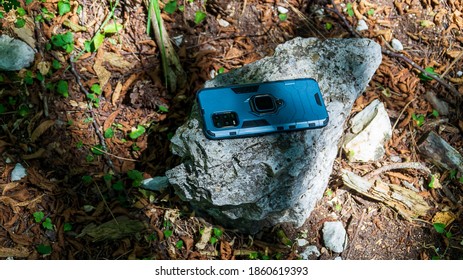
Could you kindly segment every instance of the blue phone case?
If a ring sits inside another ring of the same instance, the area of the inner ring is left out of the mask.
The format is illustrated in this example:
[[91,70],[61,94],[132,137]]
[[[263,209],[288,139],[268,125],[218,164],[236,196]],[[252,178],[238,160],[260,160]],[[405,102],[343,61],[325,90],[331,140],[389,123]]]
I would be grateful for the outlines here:
[[203,130],[208,139],[220,139],[255,136],[276,132],[282,132],[325,127],[328,123],[329,117],[317,82],[313,79],[303,79],[285,80],[252,84],[234,85],[223,87],[205,88],[197,92],[197,98],[203,122]]

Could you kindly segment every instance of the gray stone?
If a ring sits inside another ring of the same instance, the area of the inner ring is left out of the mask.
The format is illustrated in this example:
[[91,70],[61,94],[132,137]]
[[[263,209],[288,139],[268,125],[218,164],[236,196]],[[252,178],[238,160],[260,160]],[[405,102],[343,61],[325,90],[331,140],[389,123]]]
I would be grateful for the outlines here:
[[392,48],[397,51],[403,51],[404,48],[402,44],[399,40],[394,38],[393,40],[392,38],[391,44]]
[[370,39],[333,39],[325,40],[296,38],[276,48],[275,55],[263,59],[226,74],[221,74],[204,85],[208,87],[309,77],[318,81],[330,116],[330,123],[322,129],[276,134],[258,137],[224,140],[208,140],[203,134],[200,117],[195,105],[189,120],[177,130],[172,140],[172,152],[182,158],[182,164],[166,172],[167,177],[181,199],[188,201],[199,213],[204,212],[213,217],[217,223],[254,234],[265,227],[271,227],[279,223],[288,222],[301,227],[325,191],[337,152],[338,143],[343,131],[343,126],[355,100],[364,90],[381,61],[381,47]]
[[368,26],[365,20],[361,19],[362,20],[359,20],[357,24],[356,31],[360,32],[363,31],[368,30]]
[[325,222],[322,230],[325,247],[332,251],[336,253],[340,253],[346,248],[347,244],[347,236],[346,231],[343,226],[342,222],[338,221],[333,222]]
[[11,181],[19,181],[23,178],[27,176],[27,172],[25,168],[19,163],[17,163],[11,173]]
[[319,257],[320,255],[320,253],[317,247],[313,245],[309,246],[300,254],[300,255],[302,259],[307,260],[308,260],[311,255],[315,255],[315,257]]
[[167,188],[169,184],[169,181],[167,177],[163,176],[156,176],[158,177],[149,178],[142,181],[142,183],[141,188],[142,188],[153,191],[161,191]]
[[7,35],[0,35],[0,70],[7,71],[16,71],[30,66],[34,60],[35,51],[27,44],[20,40],[12,38]]
[[350,132],[346,135],[343,146],[344,151],[350,161],[356,161],[365,162],[378,160],[384,155],[385,151],[384,144],[392,136],[392,129],[389,117],[382,103],[377,100],[375,100],[350,120]]
[[299,247],[303,247],[307,245],[308,243],[309,242],[305,239],[297,239],[296,242]]

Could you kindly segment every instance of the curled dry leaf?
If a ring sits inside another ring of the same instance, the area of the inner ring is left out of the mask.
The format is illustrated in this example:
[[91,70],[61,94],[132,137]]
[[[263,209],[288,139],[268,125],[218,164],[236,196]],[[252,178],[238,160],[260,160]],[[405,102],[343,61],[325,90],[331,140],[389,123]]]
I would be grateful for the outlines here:
[[49,120],[42,122],[32,133],[31,137],[31,141],[34,142],[48,129],[52,126],[54,125],[55,121],[53,120]]
[[229,260],[231,259],[233,255],[232,250],[230,244],[226,241],[222,241],[220,244],[220,256],[222,260]]
[[199,250],[204,250],[204,249],[208,243],[211,237],[212,228],[211,226],[207,226],[204,230],[201,236],[200,242],[196,243],[195,247]]
[[433,224],[438,223],[443,224],[446,226],[450,225],[456,219],[456,215],[454,213],[447,211],[443,212],[437,212],[434,216],[432,220],[432,222]]

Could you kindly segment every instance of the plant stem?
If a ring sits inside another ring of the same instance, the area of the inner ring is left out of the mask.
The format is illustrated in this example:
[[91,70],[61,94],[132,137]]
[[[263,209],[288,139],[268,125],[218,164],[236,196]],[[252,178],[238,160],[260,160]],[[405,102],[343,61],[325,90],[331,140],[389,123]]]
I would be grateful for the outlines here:
[[167,88],[171,94],[181,90],[186,86],[186,75],[180,63],[179,57],[175,51],[168,34],[164,26],[160,11],[158,0],[143,0],[144,3],[149,12],[151,21],[154,31],[155,39],[156,43],[160,49],[163,69]]

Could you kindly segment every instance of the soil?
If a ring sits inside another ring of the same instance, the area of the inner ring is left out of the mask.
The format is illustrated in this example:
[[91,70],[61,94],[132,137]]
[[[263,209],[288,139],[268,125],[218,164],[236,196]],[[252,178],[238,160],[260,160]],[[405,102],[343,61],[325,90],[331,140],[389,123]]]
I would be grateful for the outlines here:
[[[185,8],[170,14],[164,11],[162,17],[188,78],[186,88],[171,93],[167,92],[162,71],[160,49],[146,31],[148,14],[142,0],[124,0],[115,8],[114,19],[124,27],[113,35],[108,34],[96,52],[82,52],[86,39],[90,41],[111,10],[110,2],[71,1],[71,11],[61,16],[55,1],[35,1],[28,5],[19,0],[29,16],[43,15],[45,7],[54,18],[30,25],[38,52],[35,64],[26,70],[15,73],[1,73],[0,103],[5,107],[1,112],[0,161],[0,258],[35,259],[298,259],[305,247],[299,247],[296,241],[303,238],[320,250],[320,256],[311,255],[312,259],[333,259],[339,256],[346,259],[463,259],[463,227],[462,223],[463,173],[439,169],[417,151],[416,140],[427,131],[434,130],[463,155],[463,119],[461,109],[462,83],[458,72],[463,70],[462,53],[463,4],[458,1],[411,0],[351,1],[345,0],[329,1],[318,0],[178,1]],[[392,38],[400,40],[404,47],[402,54],[423,68],[430,67],[459,93],[458,97],[436,80],[424,81],[417,70],[403,59],[383,54],[383,62],[364,93],[357,101],[352,111],[352,116],[377,98],[384,102],[394,127],[392,139],[388,142],[386,154],[380,161],[368,163],[351,163],[340,151],[325,195],[301,228],[283,224],[253,236],[222,228],[207,217],[200,217],[175,195],[170,187],[158,193],[137,188],[141,178],[160,176],[181,161],[169,151],[169,139],[187,118],[197,90],[218,73],[227,72],[272,54],[276,46],[295,37],[344,38],[356,36],[343,21],[355,29],[360,19],[366,20],[369,29],[356,34],[374,40],[390,51]],[[369,199],[344,187],[340,175],[341,168],[363,175],[380,167],[397,161],[421,162],[430,168],[452,196],[440,189],[429,188],[429,179],[416,170],[404,169],[381,173],[382,180],[393,184],[415,186],[432,208],[428,215],[409,221],[384,204]],[[347,229],[348,245],[343,253],[336,255],[325,248],[321,232],[324,221],[341,220]],[[46,45],[53,35],[70,31],[63,23],[66,19],[85,27],[87,31],[73,32],[75,48],[71,55],[58,48]],[[121,216],[128,217],[126,234],[112,234],[110,225],[98,233],[91,229]],[[447,102],[450,111],[447,115],[437,114],[424,94],[433,91],[439,100]],[[13,11],[2,18],[3,33],[18,37],[13,27],[16,17]],[[54,59],[64,66],[44,74],[45,82],[40,82],[41,61],[52,63]],[[18,162],[27,169],[27,176],[16,182],[11,182],[11,173]],[[68,81],[69,96],[65,98],[47,84]],[[89,98],[92,84],[103,85],[98,107]],[[436,213],[445,213],[453,217],[444,221],[444,230],[436,231]],[[206,14],[204,21],[194,23],[198,10]],[[288,8],[287,18],[282,20],[278,7]],[[141,124],[146,129],[138,138],[134,135]],[[211,241],[207,233],[210,228],[217,242]],[[43,212],[43,217],[35,221],[36,212]],[[28,75],[34,77],[31,83],[26,82]],[[47,217],[53,226],[46,228]],[[84,8],[79,13],[77,2]]]

